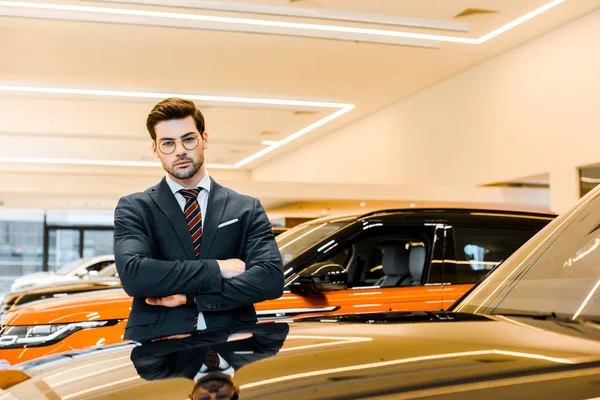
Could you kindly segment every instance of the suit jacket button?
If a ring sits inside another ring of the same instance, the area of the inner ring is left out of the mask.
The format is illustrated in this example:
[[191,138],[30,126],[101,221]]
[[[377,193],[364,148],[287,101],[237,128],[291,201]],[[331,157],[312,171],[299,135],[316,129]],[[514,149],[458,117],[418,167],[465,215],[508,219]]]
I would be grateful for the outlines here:
[[212,306],[209,304],[207,305],[206,306],[207,309],[211,309]]

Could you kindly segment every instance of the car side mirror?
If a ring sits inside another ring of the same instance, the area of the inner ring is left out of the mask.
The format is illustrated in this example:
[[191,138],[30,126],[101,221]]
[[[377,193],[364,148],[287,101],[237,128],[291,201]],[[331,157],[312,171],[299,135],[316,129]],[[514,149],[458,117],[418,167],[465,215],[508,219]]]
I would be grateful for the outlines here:
[[329,262],[322,262],[311,265],[301,272],[296,280],[290,284],[290,289],[293,293],[302,294],[318,293],[330,291],[343,290],[348,288],[348,276],[346,270],[342,265]]

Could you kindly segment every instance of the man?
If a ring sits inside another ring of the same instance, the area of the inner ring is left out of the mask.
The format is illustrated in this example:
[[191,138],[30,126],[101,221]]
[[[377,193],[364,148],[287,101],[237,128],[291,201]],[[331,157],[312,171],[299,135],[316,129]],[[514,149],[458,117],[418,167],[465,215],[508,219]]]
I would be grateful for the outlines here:
[[282,347],[289,332],[289,325],[284,323],[269,323],[267,324],[253,324],[237,327],[234,331],[222,330],[205,333],[197,331],[197,334],[184,335],[180,338],[169,340],[158,340],[142,344],[133,349],[130,357],[138,373],[142,379],[150,381],[180,378],[185,378],[195,381],[189,398],[193,400],[204,399],[236,399],[239,395],[239,389],[233,382],[233,378],[239,369],[248,364],[276,355]]
[[204,151],[209,147],[209,136],[205,129],[203,116],[192,101],[170,98],[157,104],[148,116],[146,125],[152,139],[152,149],[166,172],[166,177],[154,187],[120,198],[115,213],[115,261],[124,290],[134,298],[124,337],[131,340],[142,341],[189,332],[192,328],[199,330],[225,328],[233,324],[253,322],[257,319],[253,303],[280,297],[283,290],[282,262],[266,213],[257,199],[242,195],[220,185],[209,176],[204,161]]

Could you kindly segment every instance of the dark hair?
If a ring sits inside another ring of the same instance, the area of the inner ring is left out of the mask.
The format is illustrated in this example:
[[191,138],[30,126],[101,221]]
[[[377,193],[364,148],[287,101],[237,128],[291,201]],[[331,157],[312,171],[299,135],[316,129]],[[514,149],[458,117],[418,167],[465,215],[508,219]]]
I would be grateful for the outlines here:
[[[234,385],[233,382],[230,382],[233,388],[234,392],[230,400],[239,400],[239,393],[240,391],[239,386]],[[196,385],[191,393],[189,399],[192,400],[194,396],[193,395],[194,391],[196,390]],[[197,386],[198,382],[196,382],[196,384]]]
[[192,101],[179,98],[168,98],[155,105],[147,118],[146,126],[153,141],[156,140],[155,126],[161,122],[174,119],[183,119],[192,116],[194,119],[196,127],[202,136],[206,128],[204,118],[201,112]]

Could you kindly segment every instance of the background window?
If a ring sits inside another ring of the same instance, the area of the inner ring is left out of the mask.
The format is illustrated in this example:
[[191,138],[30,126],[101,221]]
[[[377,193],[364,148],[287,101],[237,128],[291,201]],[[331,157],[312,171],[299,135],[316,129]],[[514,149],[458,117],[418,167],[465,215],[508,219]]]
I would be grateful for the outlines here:
[[[56,210],[10,209],[0,209],[0,296],[7,292],[16,277],[42,271],[44,267],[44,259],[48,270],[55,271],[78,259],[113,253],[113,211],[83,210]],[[47,234],[47,248],[45,249],[44,237]]]

